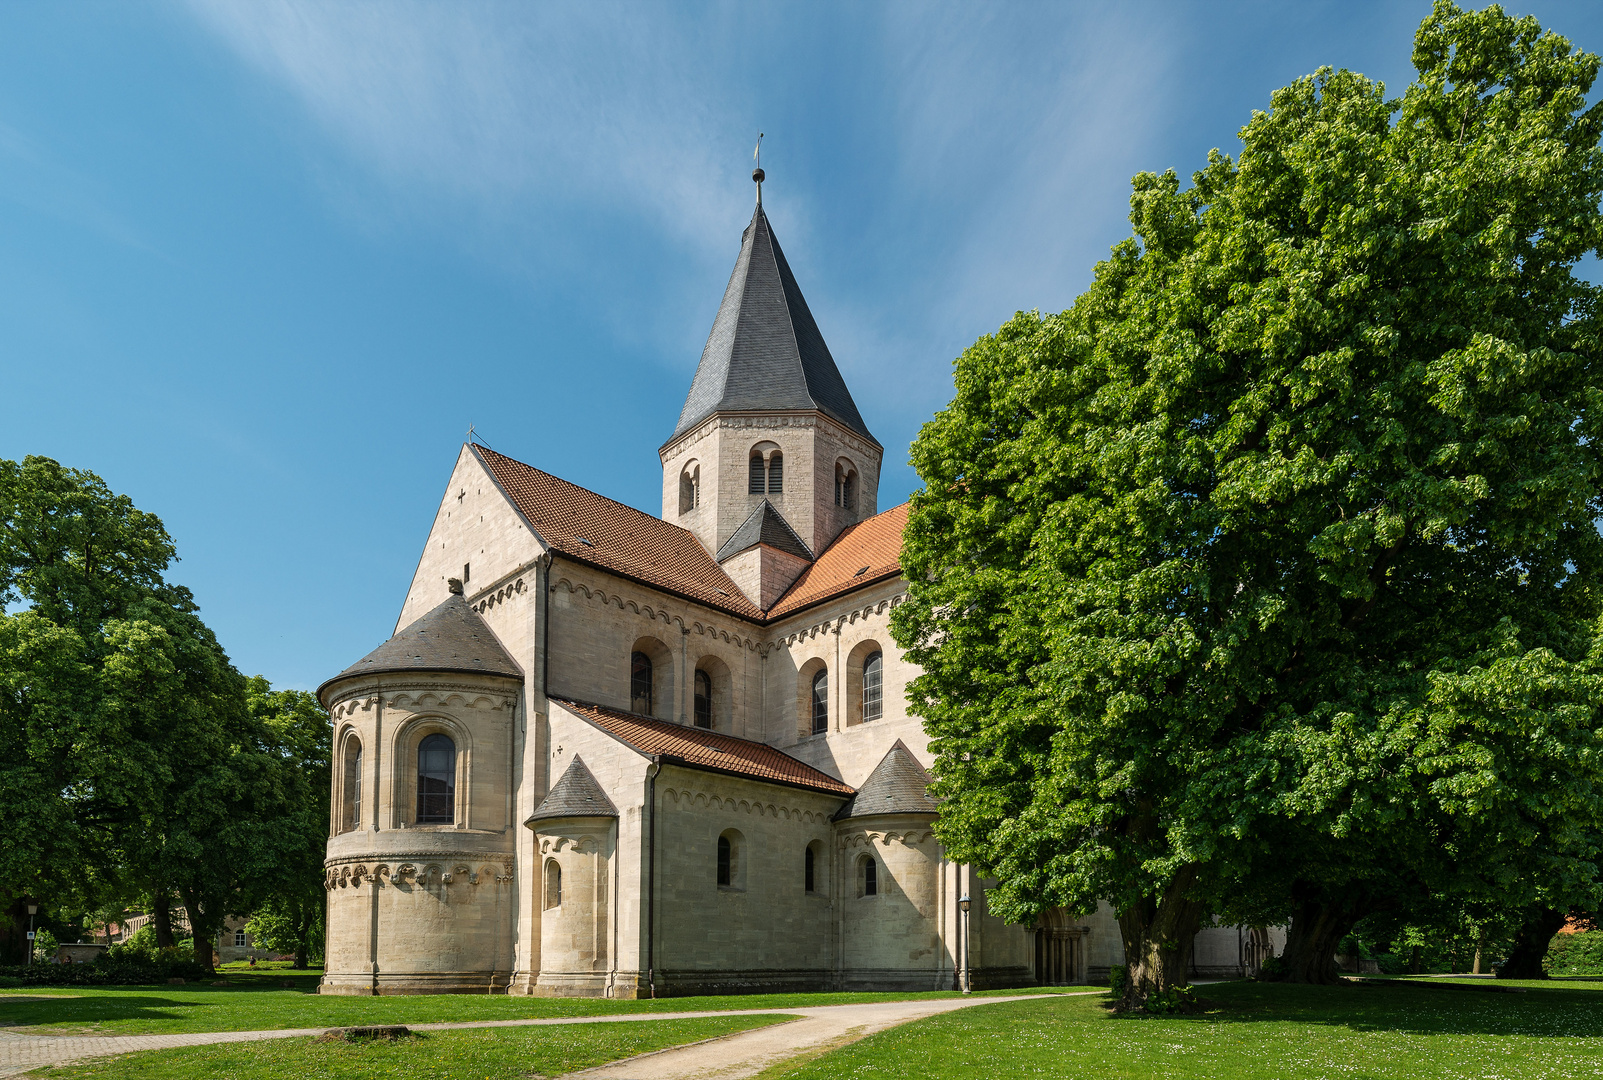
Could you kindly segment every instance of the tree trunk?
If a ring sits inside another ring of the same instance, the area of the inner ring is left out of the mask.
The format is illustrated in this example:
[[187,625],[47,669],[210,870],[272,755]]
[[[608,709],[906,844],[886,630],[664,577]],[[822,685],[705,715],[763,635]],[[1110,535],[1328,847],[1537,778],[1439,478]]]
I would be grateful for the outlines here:
[[1521,927],[1507,958],[1496,970],[1497,977],[1504,979],[1544,979],[1548,977],[1542,965],[1552,938],[1566,921],[1566,913],[1551,908],[1536,908],[1528,911],[1525,923]]
[[308,941],[314,918],[307,907],[301,907],[302,914],[297,922],[297,944],[293,964],[293,968],[297,970],[306,970],[309,965],[309,948]]
[[1316,899],[1298,901],[1294,906],[1283,956],[1284,972],[1280,980],[1295,983],[1333,985],[1342,981],[1335,959],[1336,951],[1341,941],[1355,926],[1362,914],[1360,903],[1353,897],[1334,902]]
[[1142,1009],[1153,995],[1188,985],[1187,970],[1195,937],[1204,913],[1203,906],[1185,895],[1196,883],[1197,867],[1191,866],[1181,870],[1160,897],[1144,899],[1119,916],[1127,969],[1125,988],[1116,1008],[1121,1012]]
[[219,928],[209,926],[197,897],[186,890],[184,894],[184,904],[189,920],[192,936],[195,960],[203,967],[208,975],[216,975],[213,939]]
[[175,947],[175,942],[171,914],[171,898],[162,892],[154,896],[152,904],[152,922],[158,949],[166,949]]

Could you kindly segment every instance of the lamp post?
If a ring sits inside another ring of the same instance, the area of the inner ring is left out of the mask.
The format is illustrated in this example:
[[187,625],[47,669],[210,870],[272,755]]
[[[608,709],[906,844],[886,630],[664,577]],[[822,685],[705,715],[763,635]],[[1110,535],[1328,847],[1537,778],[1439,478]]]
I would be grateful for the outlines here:
[[35,939],[34,920],[39,906],[35,903],[29,903],[28,910],[30,919],[27,937],[27,962],[29,966],[33,963],[34,943]]
[[971,906],[971,899],[966,893],[958,900],[958,906],[962,916],[962,959],[961,992],[966,995],[971,993],[969,965],[969,914]]

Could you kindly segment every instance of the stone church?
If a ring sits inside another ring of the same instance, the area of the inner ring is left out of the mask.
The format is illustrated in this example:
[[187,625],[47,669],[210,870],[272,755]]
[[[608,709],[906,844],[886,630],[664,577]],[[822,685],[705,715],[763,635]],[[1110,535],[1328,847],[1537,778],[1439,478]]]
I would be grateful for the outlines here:
[[[325,993],[370,994],[456,992],[633,997],[750,991],[955,989],[966,968],[975,987],[1079,982],[1122,957],[1107,907],[1082,919],[1053,911],[1032,927],[1009,925],[986,913],[984,881],[945,857],[931,830],[927,738],[904,701],[912,670],[888,634],[889,614],[907,595],[898,560],[908,505],[879,508],[882,449],[858,410],[758,202],[678,421],[661,447],[662,515],[656,518],[475,443],[462,447],[391,639],[319,688],[335,727]],[[1231,975],[1267,943],[1231,927],[1199,935],[1196,962]]]

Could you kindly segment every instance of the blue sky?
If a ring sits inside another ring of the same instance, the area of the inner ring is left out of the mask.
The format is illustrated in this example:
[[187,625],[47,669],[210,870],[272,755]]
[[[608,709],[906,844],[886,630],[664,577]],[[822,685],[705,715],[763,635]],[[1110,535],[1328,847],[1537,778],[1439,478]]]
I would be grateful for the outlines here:
[[[672,429],[751,211],[750,148],[763,130],[769,216],[868,424],[888,450],[879,505],[892,506],[918,486],[904,454],[919,425],[949,398],[951,358],[1018,309],[1068,307],[1110,245],[1125,236],[1129,176],[1172,166],[1188,176],[1283,84],[1324,64],[1364,71],[1399,92],[1410,79],[1411,36],[1429,3],[606,4],[277,2],[13,3],[0,7],[0,458],[40,453],[95,472],[166,522],[183,559],[175,568],[242,671],[309,689],[388,637],[456,452],[470,421],[494,448],[654,513],[661,509],[657,448]],[[1583,47],[1603,51],[1603,4],[1543,3],[1526,9]]]

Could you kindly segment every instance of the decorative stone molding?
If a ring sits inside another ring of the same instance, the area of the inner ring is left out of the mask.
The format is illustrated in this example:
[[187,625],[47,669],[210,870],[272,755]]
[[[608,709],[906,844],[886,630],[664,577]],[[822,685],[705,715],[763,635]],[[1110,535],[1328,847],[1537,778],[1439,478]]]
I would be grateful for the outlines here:
[[564,588],[571,594],[579,594],[596,603],[638,615],[653,622],[660,622],[666,626],[679,628],[683,634],[696,633],[721,640],[754,652],[759,644],[755,638],[713,624],[686,617],[656,606],[649,600],[643,601],[582,582],[563,577],[552,583],[551,589],[554,593],[559,588]]
[[895,842],[907,847],[917,847],[934,839],[932,830],[916,828],[905,832],[871,830],[864,832],[843,833],[838,839],[838,847],[843,850],[858,847],[873,847],[876,843],[887,848]]
[[475,600],[470,602],[470,606],[481,615],[487,610],[528,591],[524,578],[520,576],[512,583],[498,586],[477,595]]
[[662,787],[662,794],[676,804],[682,804],[699,809],[707,808],[729,812],[752,814],[786,820],[807,822],[826,823],[830,822],[830,814],[824,813],[805,808],[725,796],[689,788]]
[[820,634],[838,633],[843,625],[884,615],[907,601],[909,595],[904,592],[863,605],[856,606],[846,613],[836,614],[825,620],[810,626],[797,629],[768,643],[767,648],[789,647],[801,642],[814,639]]

